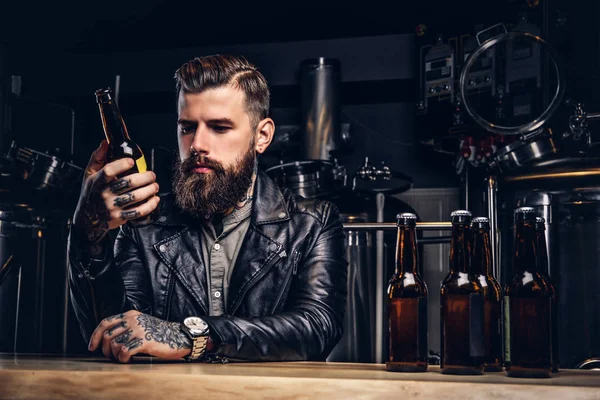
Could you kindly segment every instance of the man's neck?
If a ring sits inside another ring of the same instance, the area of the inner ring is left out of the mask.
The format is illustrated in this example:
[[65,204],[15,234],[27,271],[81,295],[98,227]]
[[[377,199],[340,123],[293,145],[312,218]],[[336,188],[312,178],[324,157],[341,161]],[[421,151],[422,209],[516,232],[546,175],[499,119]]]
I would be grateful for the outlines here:
[[255,164],[254,171],[252,177],[251,183],[245,196],[238,201],[235,206],[233,206],[228,209],[223,213],[222,212],[223,217],[231,214],[234,210],[243,208],[246,204],[252,200],[254,192],[255,183],[257,176],[257,169]]

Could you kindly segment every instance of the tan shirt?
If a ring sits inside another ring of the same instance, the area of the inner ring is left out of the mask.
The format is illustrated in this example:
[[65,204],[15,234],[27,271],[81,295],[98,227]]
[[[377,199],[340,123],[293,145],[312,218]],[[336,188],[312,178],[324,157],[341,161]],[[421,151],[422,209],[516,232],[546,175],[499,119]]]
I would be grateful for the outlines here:
[[243,207],[234,211],[222,219],[222,233],[218,233],[219,224],[212,221],[202,224],[202,255],[207,276],[208,287],[209,315],[214,316],[225,315],[226,309],[228,288],[233,269],[242,243],[250,223],[252,201],[248,201]]

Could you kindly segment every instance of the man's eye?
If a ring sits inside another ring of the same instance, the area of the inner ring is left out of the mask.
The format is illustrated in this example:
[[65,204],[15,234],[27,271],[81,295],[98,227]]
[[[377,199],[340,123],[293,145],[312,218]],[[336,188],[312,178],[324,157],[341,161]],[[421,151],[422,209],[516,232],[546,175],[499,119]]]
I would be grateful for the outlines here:
[[230,128],[227,126],[213,126],[213,130],[214,130],[221,133],[228,131]]
[[194,127],[188,126],[181,126],[181,133],[184,134],[189,134],[194,133],[195,130]]

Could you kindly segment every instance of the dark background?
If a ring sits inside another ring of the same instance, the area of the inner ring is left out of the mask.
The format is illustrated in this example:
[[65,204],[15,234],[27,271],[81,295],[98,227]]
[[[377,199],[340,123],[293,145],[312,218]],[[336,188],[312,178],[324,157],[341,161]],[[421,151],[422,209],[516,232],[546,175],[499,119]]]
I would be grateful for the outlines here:
[[[148,155],[155,147],[156,169],[164,171],[158,178],[167,181],[171,154],[158,148],[176,149],[174,72],[182,63],[196,56],[227,52],[243,54],[263,71],[272,88],[272,115],[280,131],[299,123],[300,90],[298,83],[298,68],[301,60],[314,57],[332,57],[341,60],[342,98],[342,123],[349,123],[354,151],[342,160],[351,175],[368,155],[372,161],[384,161],[392,168],[412,176],[416,187],[452,187],[460,184],[454,169],[453,157],[433,152],[417,143],[421,134],[415,127],[415,105],[418,100],[418,50],[421,45],[434,43],[436,34],[442,33],[445,38],[474,33],[476,24],[486,27],[499,22],[510,24],[516,20],[518,11],[526,11],[545,31],[545,38],[556,47],[567,62],[568,93],[589,106],[597,103],[598,32],[596,18],[598,6],[593,2],[541,1],[533,7],[526,0],[401,2],[392,6],[358,3],[354,6],[292,3],[285,6],[253,3],[252,7],[229,4],[194,2],[177,3],[158,0],[132,2],[107,0],[94,2],[13,2],[2,6],[3,80],[15,74],[21,77],[20,98],[14,101],[16,111],[8,134],[20,144],[41,151],[60,149],[60,155],[84,167],[90,154],[103,137],[93,90],[106,86],[114,86],[116,74],[121,76],[119,104],[132,136]],[[40,100],[70,107],[75,111],[75,154],[70,154],[70,114],[68,109],[40,104]],[[414,30],[419,23],[428,26],[425,35],[417,36]],[[264,158],[265,162],[276,162],[282,155],[274,153]]]
[[[419,48],[435,43],[437,34],[443,34],[445,39],[475,34],[477,25],[485,27],[502,22],[509,28],[523,11],[542,31],[542,36],[555,48],[564,67],[568,97],[584,103],[589,112],[600,112],[598,2],[571,0],[493,0],[467,1],[429,0],[396,2],[386,5],[370,2],[333,4],[292,2],[277,6],[256,3],[243,7],[230,3],[147,1],[69,1],[60,2],[22,1],[4,1],[0,7],[0,80],[3,98],[0,104],[11,108],[10,119],[0,121],[0,155],[4,155],[8,143],[13,139],[20,146],[51,153],[82,167],[104,136],[94,96],[95,89],[114,85],[116,74],[121,78],[119,104],[132,138],[140,144],[150,162],[154,160],[162,192],[169,189],[170,167],[176,145],[176,109],[173,73],[180,65],[197,56],[219,53],[240,53],[257,65],[269,82],[272,92],[271,114],[277,125],[276,138],[301,122],[299,112],[301,101],[298,74],[301,60],[317,57],[335,57],[341,61],[341,81],[342,123],[349,124],[352,150],[341,160],[351,176],[367,156],[374,162],[383,161],[393,169],[413,177],[415,188],[457,188],[463,183],[455,171],[455,156],[432,151],[420,142],[433,134],[418,127],[415,107],[419,99]],[[548,124],[560,132],[572,111],[566,104]],[[55,243],[47,246],[62,254],[47,256],[54,265],[63,255],[65,237],[54,234]],[[265,166],[278,161],[279,157],[300,158],[302,154],[289,151],[283,156],[274,149],[262,159]],[[71,216],[77,194],[72,192],[69,202],[61,202],[62,210]],[[61,284],[65,278],[53,270],[47,274]],[[71,109],[75,114],[74,138],[71,137]],[[423,35],[417,35],[416,27],[420,24],[427,26]],[[83,345],[77,332],[73,344]],[[19,238],[29,254],[29,242]],[[46,196],[36,194],[36,198],[46,203]],[[18,84],[12,94],[13,81]],[[71,155],[71,139],[75,149]],[[30,295],[35,298],[35,286]],[[451,123],[439,120],[440,125]]]

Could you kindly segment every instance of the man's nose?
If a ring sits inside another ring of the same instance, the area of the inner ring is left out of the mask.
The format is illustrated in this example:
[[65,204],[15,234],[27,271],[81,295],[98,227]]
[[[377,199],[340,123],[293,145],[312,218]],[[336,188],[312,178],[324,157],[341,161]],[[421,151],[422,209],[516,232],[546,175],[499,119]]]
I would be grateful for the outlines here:
[[209,144],[209,138],[206,132],[202,127],[198,127],[194,135],[191,147],[197,154],[209,154],[210,147]]

